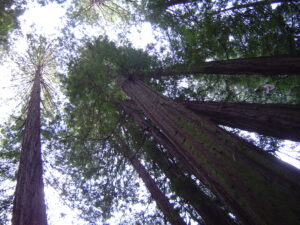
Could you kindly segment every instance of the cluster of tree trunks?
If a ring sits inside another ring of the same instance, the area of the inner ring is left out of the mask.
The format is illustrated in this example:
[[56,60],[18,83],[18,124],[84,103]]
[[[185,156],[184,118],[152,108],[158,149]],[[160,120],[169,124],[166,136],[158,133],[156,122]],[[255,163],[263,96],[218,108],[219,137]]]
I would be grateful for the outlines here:
[[[300,190],[300,174],[297,169],[281,161],[242,139],[223,130],[204,116],[197,115],[182,105],[170,100],[143,83],[142,81],[130,79],[123,82],[122,88],[149,120],[172,145],[172,150],[165,146],[169,150],[173,151],[180,161],[184,163],[189,170],[212,190],[238,217],[243,224],[255,225],[256,224],[295,224],[295,221],[300,221],[300,208],[298,204],[300,199],[299,188]],[[151,134],[155,137],[155,133]]]
[[[192,205],[197,212],[203,219],[207,225],[213,225],[217,224],[222,225],[233,225],[234,223],[227,213],[222,209],[210,198],[203,192],[195,182],[195,181],[185,175],[183,168],[171,162],[166,155],[166,154],[157,148],[151,149],[152,153],[153,159],[164,173],[170,180],[172,186],[178,195],[184,199],[188,204]],[[167,139],[160,131],[150,124],[150,122],[146,120],[143,114],[134,107],[134,102],[121,102],[122,107],[127,114],[131,116],[138,125],[143,129],[148,131],[153,136],[161,143],[165,146],[174,154],[176,154],[171,143]]]
[[47,225],[47,220],[44,196],[43,171],[41,152],[41,139],[40,135],[41,131],[40,107],[41,97],[41,72],[38,68],[34,78],[34,83],[31,92],[31,96],[28,108],[28,112],[25,124],[24,137],[23,135],[21,154],[19,168],[17,176],[17,183],[14,201],[12,223],[14,225]]
[[[209,187],[219,199],[230,208],[243,224],[256,225],[264,224],[269,225],[285,224],[290,225],[300,223],[300,174],[298,170],[268,154],[242,139],[219,128],[217,124],[231,126],[281,138],[287,138],[299,141],[299,106],[249,104],[241,103],[224,103],[220,104],[208,102],[204,103],[194,102],[177,103],[154,90],[141,81],[132,76],[122,83],[122,89],[130,97],[133,103],[122,101],[121,105],[126,112],[132,115],[134,119],[143,129],[147,129],[151,135],[181,162],[187,170]],[[40,138],[41,126],[40,116],[41,88],[41,72],[39,68],[35,75],[24,133],[13,210],[12,225],[47,225],[42,176],[41,142]],[[300,74],[300,56],[285,55],[209,62],[205,62],[190,66],[184,65],[178,65],[143,76],[154,78],[163,76],[195,74],[199,73],[220,74],[261,74],[265,75],[288,74]],[[172,178],[178,176],[182,178],[182,182],[189,186],[193,192],[197,192],[197,201],[191,198],[185,190],[179,192],[186,201],[190,202],[208,224],[231,224],[232,222],[225,213],[184,177],[177,168],[164,172]],[[155,185],[153,180],[134,155],[125,155],[138,172],[161,209],[172,224],[185,224],[169,203],[167,199]],[[158,163],[163,170],[165,162],[158,161]],[[143,116],[135,112],[141,110]],[[198,205],[198,200],[203,203]]]

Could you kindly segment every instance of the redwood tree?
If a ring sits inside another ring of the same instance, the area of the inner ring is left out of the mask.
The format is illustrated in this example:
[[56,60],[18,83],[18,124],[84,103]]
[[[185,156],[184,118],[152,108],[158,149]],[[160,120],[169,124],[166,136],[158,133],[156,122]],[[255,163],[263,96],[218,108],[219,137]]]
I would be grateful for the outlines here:
[[212,190],[223,202],[229,206],[232,210],[244,224],[294,224],[300,221],[300,208],[298,204],[300,197],[298,191],[300,187],[300,172],[295,168],[281,161],[257,148],[253,145],[219,128],[205,117],[201,117],[196,115],[179,104],[163,96],[140,81],[131,79],[123,82],[122,88],[126,93],[137,105],[153,123],[168,139],[176,148],[176,151],[183,157],[179,159],[188,163],[194,174]]
[[[14,225],[46,225],[47,223],[46,209],[44,197],[43,170],[41,150],[41,88],[42,86],[48,90],[44,78],[45,75],[49,75],[49,68],[52,68],[54,61],[54,46],[43,37],[41,36],[37,38],[32,36],[28,36],[29,45],[27,55],[17,60],[24,75],[29,77],[33,83],[31,90],[29,102],[27,108],[27,116],[25,122],[25,126],[22,140],[20,161],[17,176],[17,183],[14,197],[12,223]],[[31,72],[35,75],[32,76]]]
[[43,171],[41,153],[41,139],[40,135],[41,129],[40,113],[41,91],[41,70],[39,67],[34,78],[34,82],[28,107],[28,112],[25,127],[19,168],[17,178],[17,184],[14,202],[12,223],[15,225],[40,225],[47,224],[46,210],[44,198],[44,186],[42,177]]
[[[157,146],[152,145],[151,149],[148,150],[154,161],[170,180],[171,184],[175,190],[176,194],[183,198],[188,204],[191,204],[198,213],[203,219],[207,225],[213,225],[217,224],[222,225],[230,225],[234,224],[231,218],[211,199],[207,196],[191,178],[185,175],[185,170],[169,160],[166,154],[159,150]],[[131,116],[134,120],[142,129],[147,131],[154,137],[163,145],[166,147],[169,152],[174,153],[174,147],[172,145],[163,134],[161,134],[159,130],[152,126],[150,122],[146,121],[144,115],[140,111],[136,109],[135,105],[129,102],[121,102],[121,105],[125,112]]]
[[[194,175],[212,191],[244,224],[293,224],[299,220],[300,211],[298,203],[300,197],[298,192],[300,175],[298,170],[274,157],[242,139],[221,129],[207,117],[197,115],[180,104],[162,95],[139,80],[135,74],[152,74],[154,64],[146,63],[149,59],[143,53],[133,54],[134,50],[124,47],[119,49],[111,43],[106,41],[96,40],[95,44],[89,44],[87,49],[84,53],[84,58],[75,59],[72,64],[68,81],[68,90],[75,108],[82,105],[77,115],[84,121],[82,116],[92,111],[92,115],[97,115],[105,125],[112,114],[121,115],[115,107],[120,99],[130,98],[135,104],[134,108],[141,111],[151,125],[149,129],[153,137],[177,158]],[[83,102],[92,100],[100,102],[112,101],[110,105],[114,105],[113,109],[109,110],[102,108],[97,104],[83,107]],[[122,90],[127,94],[120,93],[116,84],[120,80]],[[109,51],[105,51],[105,46],[109,46]],[[99,115],[99,110],[104,110],[103,114]],[[142,128],[146,129],[150,126],[146,125]],[[79,88],[81,92],[77,93]]]

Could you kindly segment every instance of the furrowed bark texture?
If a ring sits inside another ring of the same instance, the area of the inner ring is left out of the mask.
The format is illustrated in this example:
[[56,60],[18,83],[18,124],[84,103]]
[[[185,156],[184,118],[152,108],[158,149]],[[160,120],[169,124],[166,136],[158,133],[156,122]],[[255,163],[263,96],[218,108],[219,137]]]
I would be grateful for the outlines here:
[[125,80],[122,87],[127,94],[138,106],[158,129],[162,132],[181,154],[189,164],[189,167],[193,169],[193,173],[215,193],[235,214],[241,220],[243,224],[256,225],[282,225],[280,224],[292,225],[300,223],[300,208],[299,204],[300,198],[300,175],[299,170],[287,164],[257,148],[253,145],[234,135],[221,129],[204,117],[200,117],[181,105],[163,96],[149,87],[139,80]]
[[[184,199],[188,203],[192,205],[193,207],[203,219],[207,225],[231,225],[235,224],[225,212],[211,199],[199,188],[191,178],[186,176],[178,166],[168,160],[165,154],[155,147],[150,154],[154,155],[154,161],[170,180],[172,186],[178,195]],[[163,135],[160,133],[156,133],[160,130],[151,129],[152,126],[146,121],[142,114],[132,108],[135,104],[130,104],[130,102],[122,102],[121,104],[126,113],[130,115],[140,127],[149,131],[153,137],[157,137]],[[165,139],[162,143],[166,143],[169,141],[165,137],[161,137],[160,140]],[[166,146],[171,147],[171,142]]]
[[[181,161],[184,165],[192,174],[194,168],[190,167],[189,161],[186,160],[184,155],[181,152],[177,151],[176,147],[165,137],[163,133],[161,133],[159,129],[158,129],[143,118],[136,113],[137,105],[133,102],[122,102],[120,103],[125,112],[131,115],[136,123],[141,127],[146,130],[150,132],[157,141],[159,143],[165,147],[171,154]],[[135,110],[133,108],[134,106]]]
[[257,75],[300,75],[300,55],[279,55],[277,56],[272,56],[256,57],[236,59],[224,60],[220,61],[202,62],[191,66],[182,64],[175,65],[149,74],[141,75],[147,77],[157,78],[165,76],[180,75],[207,74],[224,74],[233,75],[237,74],[252,75],[250,74]]
[[131,152],[128,148],[124,152],[125,145],[123,145],[122,148],[122,152],[132,165],[142,180],[149,191],[151,195],[157,204],[159,208],[163,213],[167,220],[173,225],[186,225],[186,224],[182,219],[179,214],[179,212],[175,211],[172,205],[170,204],[168,199],[161,191],[157,186],[155,182],[142,164],[141,164],[136,155]]
[[276,137],[282,139],[287,139],[295,141],[300,141],[300,105],[274,104],[265,104],[243,103],[215,102],[192,102],[186,101],[181,103],[197,114],[207,116],[211,118],[211,120],[219,124],[235,128],[256,132],[263,135]]
[[41,124],[40,119],[40,109],[41,77],[40,70],[38,70],[35,76],[29,104],[27,117],[25,125],[25,129],[23,138],[19,168],[17,176],[17,183],[14,201],[12,223],[14,225],[46,225],[47,221],[46,210],[44,198],[44,185],[42,176],[43,172],[41,154],[41,147],[40,128]]
[[154,160],[170,180],[172,186],[178,195],[184,199],[188,203],[193,206],[193,207],[203,219],[206,225],[231,225],[235,224],[225,212],[224,210],[223,210],[199,188],[191,178],[184,175],[179,167],[173,164],[168,160],[166,158],[164,154],[157,149],[153,149],[155,152],[156,156]]

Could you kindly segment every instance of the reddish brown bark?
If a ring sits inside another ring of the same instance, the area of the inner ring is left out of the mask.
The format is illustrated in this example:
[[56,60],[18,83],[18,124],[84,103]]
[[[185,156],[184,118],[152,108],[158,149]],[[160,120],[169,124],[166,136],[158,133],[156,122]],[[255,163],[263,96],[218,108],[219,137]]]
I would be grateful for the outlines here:
[[169,161],[164,154],[157,149],[153,149],[156,155],[154,160],[170,180],[171,181],[171,185],[179,196],[183,198],[186,202],[192,206],[204,220],[206,225],[231,225],[235,224],[226,212],[222,209],[199,188],[191,178],[186,176],[183,172],[181,168],[174,164]]
[[171,185],[179,196],[183,198],[186,202],[192,206],[204,220],[206,225],[231,225],[235,224],[226,212],[223,210],[199,188],[191,178],[184,175],[183,171],[178,166],[173,164],[168,160],[166,158],[164,154],[157,149],[153,149],[156,155],[154,160],[170,180],[171,181]]
[[[176,191],[176,193],[184,199],[190,204],[194,207],[194,208],[204,220],[207,225],[230,225],[234,224],[227,214],[202,192],[202,191],[194,182],[194,181],[184,175],[184,174],[178,166],[171,163],[166,158],[164,154],[157,149],[153,149],[153,154],[156,155],[154,160],[170,180],[172,185]],[[135,121],[144,129],[150,132],[152,136],[156,137],[156,139],[169,148],[171,148],[170,152],[174,152],[174,148],[170,142],[163,135],[160,131],[156,129],[147,121],[145,119],[142,114],[135,110],[134,109],[135,105],[130,102],[122,102],[121,104],[126,113],[132,116]]]
[[[157,149],[158,148],[153,148],[151,154],[155,156],[153,160],[157,163],[159,167],[165,174],[170,180],[171,184],[175,190],[177,194],[181,197],[196,210],[203,219],[207,225],[231,225],[235,224],[223,210],[200,189],[190,177],[185,176],[182,170],[176,165],[172,163],[167,159],[165,154]],[[166,145],[170,148],[174,148],[170,142],[164,137],[162,135],[157,129],[153,129],[149,122],[146,121],[142,114],[133,109],[134,105],[129,102],[122,102],[121,104],[126,113],[133,117],[134,120],[144,129],[150,132],[152,136],[156,137],[160,136],[159,140],[164,139],[163,143],[169,143]],[[171,149],[171,153],[175,150]]]
[[174,65],[170,67],[147,74],[140,75],[144,77],[158,78],[163,76],[182,75],[205,74],[220,74],[237,75],[235,74],[248,75],[255,74],[262,75],[300,75],[300,55],[280,55],[278,56],[270,56],[258,57],[235,59],[218,61],[204,62],[200,62],[194,65],[188,65],[182,64]]
[[181,105],[163,96],[146,85],[142,82],[137,80],[126,80],[121,87],[136,104],[173,145],[193,170],[193,173],[215,193],[238,217],[243,224],[256,225],[266,224],[273,225],[293,225],[300,222],[300,208],[299,204],[300,198],[300,175],[299,170],[279,160],[240,138],[221,129],[204,117],[195,114]]
[[137,105],[132,102],[122,102],[120,103],[125,112],[131,115],[136,123],[142,128],[150,132],[156,140],[166,148],[169,152],[183,163],[187,169],[191,172],[193,171],[193,167],[189,167],[189,163],[185,158],[180,151],[177,151],[176,147],[173,146],[172,142],[169,141],[159,129],[152,125],[139,115],[138,114],[136,110],[138,110]]
[[12,222],[13,225],[47,225],[47,220],[45,203],[44,198],[44,185],[42,176],[43,172],[41,154],[41,141],[40,134],[41,130],[40,113],[40,105],[41,97],[40,99],[41,87],[41,74],[39,69],[38,69],[35,76],[33,86],[31,92],[31,96],[28,108],[28,112],[25,125],[25,129],[23,138],[19,168],[17,176],[17,184],[15,193]]
[[166,219],[173,225],[186,225],[186,224],[182,219],[180,216],[178,211],[174,210],[173,206],[170,203],[168,199],[161,191],[157,186],[155,182],[145,168],[140,162],[135,154],[133,154],[129,148],[125,145],[124,145],[122,146],[121,147],[121,151],[124,155],[129,161],[136,171],[141,179],[142,179],[145,185],[153,198],[157,204],[159,208],[163,213]]
[[243,103],[217,102],[193,102],[185,101],[187,102],[182,102],[187,108],[200,115],[208,116],[213,121],[219,124],[254,132],[267,136],[271,136],[283,139],[289,139],[295,141],[300,141],[300,105],[274,104],[265,104]]

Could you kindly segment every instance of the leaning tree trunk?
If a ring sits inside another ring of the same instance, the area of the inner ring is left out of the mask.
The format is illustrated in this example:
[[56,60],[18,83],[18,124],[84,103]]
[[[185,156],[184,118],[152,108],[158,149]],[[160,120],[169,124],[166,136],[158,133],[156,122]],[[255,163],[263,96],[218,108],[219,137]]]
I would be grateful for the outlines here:
[[239,9],[253,7],[267,5],[267,4],[280,3],[297,2],[300,0],[262,0],[264,1],[260,1],[248,3],[234,6],[220,11],[218,12],[225,12],[234,10]]
[[[193,173],[193,169],[190,165],[188,160],[186,160],[184,154],[181,154],[183,153],[179,151],[178,152],[176,147],[172,144],[159,129],[143,118],[144,115],[139,115],[138,116],[137,110],[139,110],[134,102],[130,101],[131,102],[127,101],[128,102],[122,101],[124,102],[120,102],[120,104],[126,113],[132,116],[134,120],[139,126],[145,130],[149,131],[154,138],[155,138],[157,142],[164,146],[172,155],[181,161],[189,172]],[[139,112],[141,113],[143,114],[143,112]]]
[[300,141],[300,105],[274,104],[265,104],[243,103],[217,102],[210,102],[186,101],[181,103],[198,115],[208,116],[213,121],[219,124],[244,130],[256,132],[263,135],[276,137],[282,139],[289,139],[295,141]]
[[[170,180],[172,186],[178,195],[184,199],[188,203],[192,205],[193,207],[203,219],[207,225],[231,225],[235,224],[229,216],[212,200],[199,188],[191,178],[186,176],[180,168],[176,165],[172,163],[166,158],[166,154],[162,152],[157,148],[153,148],[151,151],[151,155],[154,155],[153,160],[165,174]],[[133,104],[129,102],[121,102],[121,105],[127,114],[131,116],[134,120],[140,127],[149,131],[152,136],[156,137],[161,136],[159,140],[164,143],[166,147],[173,148],[171,143],[165,144],[165,143],[169,142],[157,129],[153,129],[150,123],[146,121],[143,115],[132,108]],[[166,139],[163,142],[162,139]]]
[[168,199],[161,191],[157,186],[155,182],[145,168],[140,162],[135,154],[131,151],[127,145],[123,144],[120,147],[120,151],[131,164],[132,165],[139,176],[143,181],[148,190],[160,209],[163,213],[166,219],[173,225],[186,225],[186,224],[182,219],[179,214],[179,212],[175,210],[171,204],[170,204]]
[[146,85],[142,81],[130,79],[123,82],[122,87],[127,94],[145,114],[155,126],[157,126],[189,164],[189,167],[193,169],[193,173],[204,183],[227,205],[244,224],[255,225],[282,225],[280,224],[292,225],[300,223],[300,208],[299,204],[300,198],[300,175],[299,170],[287,164],[238,137],[227,132],[208,120],[207,118],[196,115],[185,107],[163,96]]
[[[156,155],[154,160],[171,181],[171,184],[179,195],[194,207],[194,208],[204,220],[206,224],[211,225],[220,224],[218,225],[227,224],[234,224],[233,222],[225,212],[213,201],[206,196],[202,191],[194,182],[194,181],[184,175],[184,174],[177,165],[171,164],[169,160],[167,160],[164,153],[157,149],[153,149],[151,154]],[[130,101],[124,101],[120,103],[125,112],[132,117],[137,124],[143,129],[148,131],[159,142],[170,149],[169,151],[174,155],[174,148],[167,138],[157,129],[153,126],[145,119],[143,114],[135,109],[135,104]]]
[[46,225],[47,221],[46,210],[44,198],[44,185],[42,176],[43,172],[41,154],[41,140],[40,136],[41,128],[40,115],[41,71],[38,69],[35,76],[31,94],[25,126],[24,137],[23,135],[21,154],[19,168],[17,176],[17,186],[16,186],[13,210],[12,225]]
[[180,75],[208,74],[222,74],[235,75],[239,74],[250,75],[252,74],[257,75],[298,75],[300,74],[300,55],[279,55],[277,56],[270,56],[256,57],[224,60],[218,61],[204,62],[200,62],[194,65],[177,64],[166,68],[145,74],[139,75],[142,77],[146,77],[157,78],[165,76]]
[[154,161],[170,180],[172,186],[176,193],[195,209],[205,222],[206,225],[233,225],[235,224],[231,218],[227,215],[225,211],[218,206],[215,201],[209,198],[195,183],[192,179],[184,174],[181,168],[174,164],[169,161],[166,157],[166,155],[156,148],[157,149],[152,149],[154,155]]

